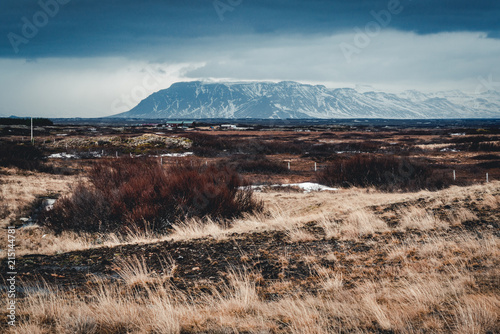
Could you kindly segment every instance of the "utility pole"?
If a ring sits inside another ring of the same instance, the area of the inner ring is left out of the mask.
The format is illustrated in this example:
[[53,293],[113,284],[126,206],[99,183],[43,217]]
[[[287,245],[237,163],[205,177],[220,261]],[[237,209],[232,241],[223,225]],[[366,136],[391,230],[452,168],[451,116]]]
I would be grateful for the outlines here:
[[33,117],[31,117],[31,142],[34,146],[34,142],[33,129]]

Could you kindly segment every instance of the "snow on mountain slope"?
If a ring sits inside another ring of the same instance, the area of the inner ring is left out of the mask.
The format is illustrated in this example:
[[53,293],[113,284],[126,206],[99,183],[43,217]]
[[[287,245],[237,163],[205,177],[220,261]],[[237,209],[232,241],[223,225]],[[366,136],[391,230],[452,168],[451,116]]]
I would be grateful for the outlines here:
[[124,118],[188,118],[192,119],[213,118],[272,118],[276,119],[295,118],[395,118],[403,119],[416,118],[487,118],[500,117],[500,93],[493,91],[484,92],[468,95],[459,91],[440,92],[427,94],[413,90],[397,94],[363,90],[359,91],[349,88],[330,89],[320,85],[310,85],[287,81],[278,83],[260,82],[208,83],[195,81],[174,83],[170,88],[154,93],[142,101],[134,109],[114,116]]

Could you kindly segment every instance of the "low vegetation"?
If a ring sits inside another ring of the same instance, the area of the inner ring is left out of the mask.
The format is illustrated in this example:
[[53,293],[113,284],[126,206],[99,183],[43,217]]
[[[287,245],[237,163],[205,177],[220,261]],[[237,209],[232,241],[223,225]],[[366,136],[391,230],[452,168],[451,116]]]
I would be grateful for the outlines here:
[[39,170],[43,168],[43,160],[44,156],[42,152],[37,148],[30,144],[23,144],[13,143],[5,141],[0,141],[0,167],[16,167],[23,170]]
[[[328,132],[315,127],[280,131],[189,130],[151,128],[146,136],[141,128],[63,127],[45,129],[46,136],[33,145],[26,142],[25,134],[6,131],[9,145],[42,151],[42,157],[72,149],[89,153],[89,157],[41,159],[41,165],[79,169],[79,175],[51,174],[24,164],[32,159],[27,155],[17,155],[23,163],[15,164],[17,151],[12,150],[0,172],[0,222],[2,226],[15,225],[16,275],[16,327],[0,322],[0,333],[185,333],[302,333],[306,334],[335,333],[499,333],[500,324],[500,190],[498,156],[484,145],[498,145],[498,131],[478,129],[406,129],[397,130],[336,128]],[[291,184],[316,180],[337,190],[305,192],[299,188],[269,186],[263,191],[248,191],[246,184]],[[52,210],[46,210],[42,200],[58,198]],[[1,267],[7,267],[7,252],[0,250]],[[0,243],[7,244],[7,233],[2,233]],[[0,317],[6,319],[8,310],[2,310]],[[5,288],[0,297],[8,300]],[[458,179],[451,180],[454,169]],[[98,147],[100,155],[91,154]]]
[[194,217],[209,217],[215,219],[225,219],[237,217],[246,212],[258,211],[262,206],[252,197],[251,190],[239,188],[244,185],[243,179],[235,172],[228,168],[218,169],[211,165],[207,166],[186,163],[164,170],[157,160],[124,158],[104,160],[94,164],[88,174],[88,182],[78,184],[70,194],[58,200],[53,209],[47,212],[43,218],[43,224],[58,233],[65,231],[88,232],[109,232],[124,233],[130,230],[146,230],[162,232],[170,228],[176,220]]
[[7,118],[1,117],[0,120],[0,125],[19,125],[30,126],[32,121],[34,126],[52,126],[53,122],[49,119],[45,118],[33,118],[31,121],[31,118]]
[[289,172],[286,163],[282,162],[276,162],[271,160],[264,155],[233,155],[230,159],[224,160],[219,163],[219,166],[230,166],[240,173],[245,173],[270,174],[285,174]]
[[318,174],[318,181],[326,185],[347,187],[351,186],[364,187],[373,187],[387,191],[415,191],[423,189],[435,190],[445,188],[453,183],[450,172],[446,173],[440,171],[434,166],[417,160],[400,157],[386,156],[356,155],[350,158],[333,162]]
[[[249,215],[239,219],[227,230],[216,223],[212,227],[202,224],[195,230],[196,220],[175,231],[183,235],[179,240],[173,235],[162,243],[152,240],[135,245],[126,245],[41,257],[35,255],[19,260],[27,274],[40,273],[48,282],[44,284],[27,284],[18,305],[20,320],[16,329],[20,333],[217,333],[225,332],[308,333],[354,332],[359,333],[496,333],[499,327],[500,305],[498,294],[499,238],[495,235],[498,230],[499,186],[496,182],[487,186],[455,187],[437,192],[391,194],[351,189],[341,194],[290,194],[283,200],[278,192],[263,194],[271,213]],[[75,272],[66,277],[64,267],[44,274],[32,263],[43,260],[47,268],[52,260],[69,268],[86,266],[90,272],[102,273],[98,276]],[[63,282],[69,281],[82,287],[68,291]],[[103,269],[114,277],[103,275]]]

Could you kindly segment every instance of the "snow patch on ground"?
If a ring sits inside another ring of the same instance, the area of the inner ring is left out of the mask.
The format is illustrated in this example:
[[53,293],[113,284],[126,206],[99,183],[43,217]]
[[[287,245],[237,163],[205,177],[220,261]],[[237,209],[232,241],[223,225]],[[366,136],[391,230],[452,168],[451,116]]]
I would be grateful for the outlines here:
[[317,183],[307,182],[302,182],[304,183],[285,184],[263,185],[254,185],[247,187],[241,187],[242,189],[249,188],[256,191],[262,191],[264,187],[265,188],[270,187],[268,188],[287,187],[295,187],[301,189],[306,193],[309,193],[315,191],[336,191],[339,189],[337,188],[333,188],[322,185]]
[[[100,158],[106,156],[104,152],[85,152],[78,154],[73,154],[62,152],[64,153],[58,153],[52,154],[47,157],[50,159],[75,159],[80,158],[83,156],[87,156],[95,158]],[[182,153],[170,153],[158,155],[151,155],[148,157],[185,157],[194,155],[194,152],[186,152]],[[130,154],[130,157],[140,157],[144,155],[134,155]],[[115,157],[112,153],[109,157]],[[121,155],[126,157],[126,154]]]
[[48,156],[48,158],[57,159],[70,159],[77,158],[77,156],[73,154],[65,153],[56,153]]
[[191,152],[185,152],[183,153],[172,153],[162,154],[158,156],[160,157],[184,157],[191,156],[195,153]]

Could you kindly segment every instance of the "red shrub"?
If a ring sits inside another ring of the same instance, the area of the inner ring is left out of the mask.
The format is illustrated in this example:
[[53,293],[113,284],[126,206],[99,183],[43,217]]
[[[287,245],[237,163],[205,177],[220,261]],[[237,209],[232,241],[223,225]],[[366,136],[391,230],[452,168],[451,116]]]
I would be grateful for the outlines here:
[[438,171],[436,167],[427,163],[413,159],[390,156],[375,156],[362,154],[353,156],[348,159],[335,161],[326,168],[317,174],[318,182],[332,186],[353,186],[366,187],[373,186],[379,189],[387,191],[395,191],[399,190],[410,191],[416,191],[422,189],[426,189],[433,190],[445,188],[453,183],[449,172]]
[[90,186],[79,185],[72,194],[59,200],[43,219],[45,224],[58,232],[65,230],[84,231],[106,231],[123,232],[127,227],[145,228],[146,224],[155,231],[163,231],[169,228],[173,222],[184,217],[194,217],[231,218],[247,212],[261,209],[261,204],[253,199],[251,191],[239,189],[244,183],[237,173],[225,167],[218,170],[215,166],[192,166],[187,164],[176,166],[164,171],[157,161],[149,159],[114,159],[97,162],[89,172]]

